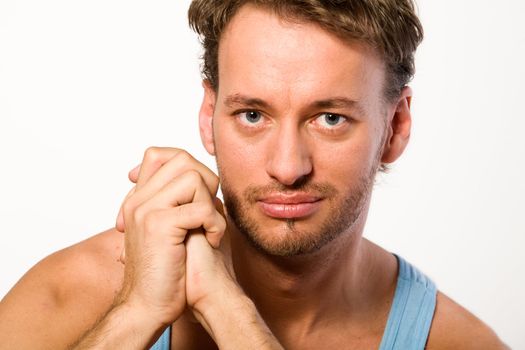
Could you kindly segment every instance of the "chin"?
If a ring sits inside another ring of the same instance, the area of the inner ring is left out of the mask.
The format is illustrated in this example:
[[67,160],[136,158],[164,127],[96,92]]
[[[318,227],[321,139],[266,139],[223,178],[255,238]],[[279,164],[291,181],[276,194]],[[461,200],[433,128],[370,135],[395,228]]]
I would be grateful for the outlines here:
[[[235,191],[223,176],[221,186],[230,224],[256,249],[266,255],[286,257],[305,255],[317,252],[339,237],[351,237],[352,232],[358,231],[359,223],[365,221],[374,175],[370,174],[355,181],[353,186],[342,191],[328,183],[305,183],[300,189],[296,188],[291,189],[280,184],[271,184],[264,186],[250,186],[240,191]],[[315,198],[320,198],[318,205],[303,210],[289,211],[269,210],[264,206],[259,205],[261,198],[265,199],[269,196],[281,193],[290,194],[291,190],[310,195]],[[297,215],[297,218],[289,218],[288,215]]]
[[329,235],[313,236],[309,233],[303,232],[302,234],[298,235],[285,234],[276,239],[275,237],[264,237],[253,235],[245,235],[252,245],[259,251],[267,255],[283,257],[289,257],[307,255],[317,252],[340,235]]
[[316,253],[331,242],[350,231],[350,229],[355,220],[352,220],[352,215],[338,215],[334,217],[325,217],[325,220],[320,220],[315,216],[322,216],[321,213],[317,214],[310,218],[298,220],[290,219],[276,219],[265,217],[261,218],[260,215],[252,216],[245,212],[244,215],[239,213],[237,208],[225,201],[232,224],[236,227],[238,232],[247,240],[250,245],[263,254],[271,256],[286,257],[301,256]]

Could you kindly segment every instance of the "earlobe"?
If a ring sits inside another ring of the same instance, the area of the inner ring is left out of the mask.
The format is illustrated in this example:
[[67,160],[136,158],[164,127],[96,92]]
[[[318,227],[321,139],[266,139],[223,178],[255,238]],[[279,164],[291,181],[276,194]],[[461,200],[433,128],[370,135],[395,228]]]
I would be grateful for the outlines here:
[[385,143],[383,155],[381,159],[381,163],[392,163],[399,158],[405,149],[409,141],[411,129],[411,113],[410,108],[412,96],[412,89],[408,86],[403,89],[396,105],[395,110],[391,118],[387,127],[388,138]]
[[215,93],[208,80],[203,80],[202,85],[204,90],[204,94],[202,102],[199,113],[199,127],[201,139],[203,145],[209,154],[214,156],[215,152],[213,130],[212,121],[213,123],[213,117],[215,106]]

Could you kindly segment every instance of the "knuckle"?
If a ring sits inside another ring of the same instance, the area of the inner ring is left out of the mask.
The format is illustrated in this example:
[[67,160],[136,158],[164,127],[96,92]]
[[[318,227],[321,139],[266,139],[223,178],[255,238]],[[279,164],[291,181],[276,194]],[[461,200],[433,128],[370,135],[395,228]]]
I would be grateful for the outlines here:
[[123,215],[127,217],[127,216],[131,215],[134,211],[136,206],[133,200],[132,199],[129,199],[125,200],[121,207],[122,209]]
[[148,214],[144,206],[140,206],[136,208],[133,213],[133,218],[136,223],[143,223],[147,214]]
[[198,220],[208,231],[212,231],[214,232],[221,229],[222,224],[218,218],[217,213],[213,205],[209,205],[208,203],[203,203],[195,207],[194,214]]
[[222,215],[218,214],[217,213],[216,220],[216,226],[217,232],[223,234],[226,229],[226,225],[227,227],[226,221]]
[[190,153],[183,149],[179,149],[177,154],[173,157],[176,158],[177,162],[180,162],[185,164],[190,162],[194,159],[193,158]]
[[150,163],[154,163],[159,161],[160,157],[160,148],[155,146],[149,146],[144,153],[144,162]]
[[195,215],[196,211],[194,210],[190,210],[188,206],[189,205],[181,205],[176,207],[176,213],[178,217],[190,217],[191,215]]
[[158,224],[159,220],[158,216],[156,212],[149,212],[145,214],[143,219],[144,225],[146,232],[156,232],[158,228]]
[[194,203],[191,207],[191,212],[189,206],[181,206],[181,211],[183,210],[184,213],[191,214],[191,217],[201,222],[207,221],[206,218],[209,217],[209,210],[206,205],[203,204],[205,203]]
[[222,233],[226,231],[227,224],[225,218],[221,215],[219,215],[219,229]]
[[181,215],[189,215],[187,216],[196,219],[203,218],[204,214],[203,206],[198,203],[194,203],[190,205],[183,205],[179,207]]
[[215,208],[212,204],[208,203],[205,203],[201,208],[201,215],[204,217],[214,217],[215,215]]
[[200,174],[197,170],[193,169],[189,169],[185,174],[185,176],[191,185],[196,186],[200,183],[204,182]]
[[213,237],[217,237],[217,239],[220,239],[223,235],[226,229],[226,223],[224,219],[222,217],[220,218],[215,217],[211,222],[210,220],[210,224],[207,229],[207,232],[213,235]]
[[212,188],[211,189],[213,194],[215,194],[217,193],[220,182],[220,180],[218,176],[214,174],[213,175],[211,180],[211,184]]

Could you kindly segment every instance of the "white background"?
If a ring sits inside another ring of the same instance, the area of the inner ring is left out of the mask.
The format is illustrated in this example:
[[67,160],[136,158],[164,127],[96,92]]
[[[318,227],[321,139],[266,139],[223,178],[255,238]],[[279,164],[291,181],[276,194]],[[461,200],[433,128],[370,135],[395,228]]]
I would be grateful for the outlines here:
[[[44,256],[112,226],[122,198],[130,187],[126,172],[140,162],[145,147],[155,145],[185,148],[213,168],[214,160],[205,153],[198,136],[197,114],[201,93],[198,66],[199,46],[195,35],[187,27],[186,13],[189,1],[142,1],[0,0],[0,298],[32,266]],[[365,235],[391,251],[401,254],[435,280],[439,288],[484,320],[514,349],[525,349],[523,322],[525,315],[524,209],[525,114],[523,110],[525,70],[525,6],[522,0],[483,1],[477,0],[419,0],[419,10],[427,36],[417,55],[417,71],[414,87],[412,140],[406,152],[388,176],[382,176],[376,189]]]

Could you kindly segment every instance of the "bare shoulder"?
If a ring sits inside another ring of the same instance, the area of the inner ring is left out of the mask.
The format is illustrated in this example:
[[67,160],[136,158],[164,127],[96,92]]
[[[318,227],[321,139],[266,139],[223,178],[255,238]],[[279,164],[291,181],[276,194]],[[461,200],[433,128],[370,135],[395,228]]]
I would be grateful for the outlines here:
[[123,235],[115,230],[108,230],[81,242],[52,254],[38,263],[25,274],[9,292],[0,303],[0,349],[9,348],[55,348],[64,347],[83,333],[109,308],[115,295],[120,288],[123,276],[123,265],[118,261],[123,243]]
[[441,292],[438,291],[435,314],[432,323],[426,348],[431,350],[446,349],[509,349],[488,326],[470,312]]

